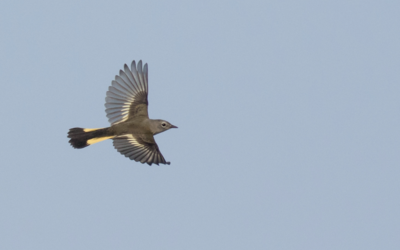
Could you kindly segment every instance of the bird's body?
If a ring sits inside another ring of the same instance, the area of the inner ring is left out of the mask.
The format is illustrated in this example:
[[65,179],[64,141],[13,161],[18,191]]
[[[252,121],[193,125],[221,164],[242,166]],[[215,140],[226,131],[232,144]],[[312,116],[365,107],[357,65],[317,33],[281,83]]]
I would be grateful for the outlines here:
[[106,112],[110,122],[112,125],[107,128],[90,129],[86,128],[71,128],[68,135],[71,145],[75,148],[82,148],[107,139],[114,139],[114,146],[120,153],[133,160],[149,164],[171,164],[165,161],[155,141],[153,136],[169,129],[177,127],[164,120],[154,119],[149,119],[148,112],[148,68],[146,63],[143,69],[141,60],[138,65],[133,61],[130,70],[127,65],[123,66],[125,70],[120,72],[115,78],[107,93],[106,102]]
[[154,135],[151,130],[150,127],[150,123],[151,119],[145,118],[144,119],[129,121],[111,126],[109,131],[114,134],[116,135],[129,134],[142,134],[140,133]]

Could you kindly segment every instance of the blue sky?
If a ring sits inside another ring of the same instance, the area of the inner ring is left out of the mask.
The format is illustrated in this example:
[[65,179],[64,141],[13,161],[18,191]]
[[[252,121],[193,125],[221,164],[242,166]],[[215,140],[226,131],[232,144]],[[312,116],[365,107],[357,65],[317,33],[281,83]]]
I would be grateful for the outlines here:
[[[400,245],[400,154],[399,81],[400,50],[399,1],[98,1],[4,1],[0,2],[0,71],[2,86],[0,97],[2,123],[0,182],[0,249],[285,249],[399,249]],[[70,127],[105,127],[109,125],[104,110],[105,92],[124,64],[141,60],[149,64],[149,113],[151,118],[167,120],[180,128],[159,134],[155,138],[169,166],[149,166],[131,161],[115,151],[110,140],[77,151],[68,144],[67,132]]]

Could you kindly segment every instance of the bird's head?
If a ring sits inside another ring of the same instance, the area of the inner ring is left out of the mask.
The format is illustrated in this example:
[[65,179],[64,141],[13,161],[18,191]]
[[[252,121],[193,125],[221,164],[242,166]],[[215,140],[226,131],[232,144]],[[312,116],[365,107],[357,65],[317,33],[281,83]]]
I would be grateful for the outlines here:
[[178,127],[173,125],[167,121],[163,120],[151,120],[151,129],[154,134],[154,135],[159,133],[163,132],[172,128],[178,128]]

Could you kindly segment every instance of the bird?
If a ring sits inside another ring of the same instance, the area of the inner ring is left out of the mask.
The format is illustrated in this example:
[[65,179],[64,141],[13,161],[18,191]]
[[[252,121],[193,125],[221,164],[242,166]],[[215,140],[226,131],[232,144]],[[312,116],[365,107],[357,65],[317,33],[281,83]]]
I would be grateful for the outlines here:
[[169,164],[162,155],[154,138],[155,135],[177,127],[167,121],[160,119],[150,119],[148,113],[148,67],[147,62],[142,68],[142,60],[137,65],[133,59],[130,69],[126,63],[123,69],[115,77],[106,93],[105,104],[106,115],[112,126],[104,128],[87,128],[75,127],[70,129],[68,133],[69,142],[73,148],[80,149],[107,139],[112,139],[114,148],[120,153],[126,157],[137,162],[150,164]]

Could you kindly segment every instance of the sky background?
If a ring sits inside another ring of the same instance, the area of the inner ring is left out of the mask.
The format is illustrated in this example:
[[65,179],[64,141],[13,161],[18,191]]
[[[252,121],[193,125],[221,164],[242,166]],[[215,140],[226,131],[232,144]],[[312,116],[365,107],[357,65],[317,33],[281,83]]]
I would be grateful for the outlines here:
[[[295,0],[279,1],[75,1],[19,1],[1,0],[0,7],[1,140],[0,183],[0,249],[60,250],[69,249],[158,249],[190,250],[219,249],[304,249],[309,250],[400,249],[400,26],[400,1],[299,1]],[[125,63],[140,59],[149,64],[149,113],[151,118],[167,120],[180,128],[157,135],[155,139],[170,166],[150,166],[131,161],[118,153],[110,140],[80,150],[74,149],[68,144],[67,131],[73,127],[97,128],[109,126],[104,107],[106,90]]]

